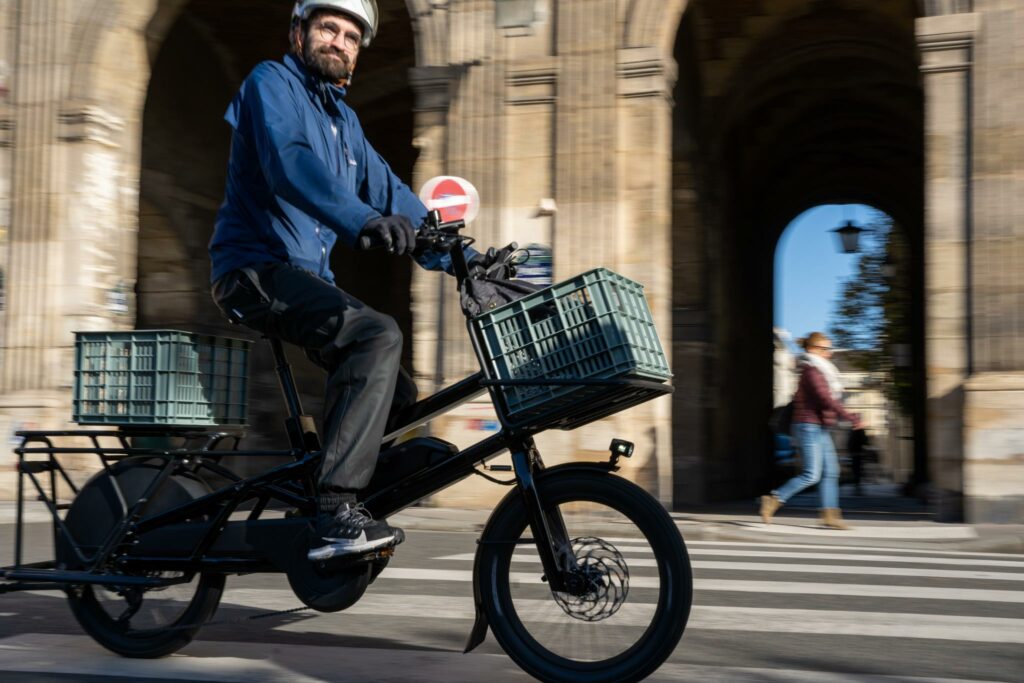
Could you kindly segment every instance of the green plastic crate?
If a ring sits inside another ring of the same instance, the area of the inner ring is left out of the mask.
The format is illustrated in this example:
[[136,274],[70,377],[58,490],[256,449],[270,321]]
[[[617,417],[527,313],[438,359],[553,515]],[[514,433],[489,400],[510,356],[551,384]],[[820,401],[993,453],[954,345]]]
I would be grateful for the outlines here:
[[247,414],[248,362],[251,342],[173,330],[139,330],[120,332],[76,332],[73,420],[77,424],[179,426],[245,425]]
[[[672,375],[641,285],[602,267],[582,274],[477,317],[473,321],[481,341],[483,359],[493,378],[510,380],[635,378],[666,382]],[[517,421],[563,409],[579,414],[581,408],[617,400],[617,393],[636,393],[629,389],[604,386],[507,386],[501,388],[510,417]],[[587,420],[574,419],[571,426],[578,426]]]

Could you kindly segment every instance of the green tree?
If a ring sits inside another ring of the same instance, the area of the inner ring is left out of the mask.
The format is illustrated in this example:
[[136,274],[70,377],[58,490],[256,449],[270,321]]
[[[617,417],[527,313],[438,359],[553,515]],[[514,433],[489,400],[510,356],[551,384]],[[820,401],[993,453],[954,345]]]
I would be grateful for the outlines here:
[[904,411],[909,411],[911,398],[910,368],[895,365],[893,356],[896,349],[910,347],[908,270],[905,266],[909,254],[901,232],[895,227],[891,218],[881,213],[874,213],[862,235],[861,252],[855,274],[843,281],[831,316],[830,333],[836,346],[846,350],[852,365],[866,372],[880,373],[885,376],[885,393]]

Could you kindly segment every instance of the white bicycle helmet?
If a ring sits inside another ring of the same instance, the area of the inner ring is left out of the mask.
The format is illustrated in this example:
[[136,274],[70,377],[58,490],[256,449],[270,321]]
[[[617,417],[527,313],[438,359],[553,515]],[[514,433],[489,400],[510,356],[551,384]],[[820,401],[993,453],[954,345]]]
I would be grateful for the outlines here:
[[347,14],[359,22],[363,28],[362,46],[367,48],[376,34],[378,26],[378,10],[376,0],[297,0],[294,6],[292,17],[293,22],[297,20],[306,20],[315,9],[332,9]]

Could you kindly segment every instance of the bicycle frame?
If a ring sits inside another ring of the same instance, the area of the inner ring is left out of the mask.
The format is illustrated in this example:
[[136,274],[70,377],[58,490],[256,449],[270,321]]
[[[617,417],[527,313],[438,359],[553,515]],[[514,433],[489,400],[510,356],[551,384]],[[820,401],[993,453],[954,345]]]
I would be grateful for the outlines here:
[[[271,538],[291,539],[316,511],[314,475],[322,457],[312,418],[304,414],[281,341],[271,338],[277,371],[289,415],[286,424],[291,450],[263,451],[238,450],[241,435],[228,432],[207,433],[193,430],[124,428],[120,431],[17,432],[23,443],[16,450],[19,471],[14,565],[0,570],[0,593],[87,584],[152,588],[185,580],[138,575],[157,571],[238,573],[284,571],[285,561],[269,552],[253,554],[222,552],[249,531],[257,527]],[[535,434],[555,426],[570,428],[579,420],[590,421],[673,390],[671,386],[637,379],[500,381],[488,375],[473,326],[466,324],[483,370],[417,403],[390,421],[384,441],[388,441],[488,391],[501,426],[499,432],[414,473],[364,492],[363,503],[375,517],[385,518],[469,476],[500,453],[510,451],[515,482],[529,510],[531,532],[552,590],[565,590],[572,556],[561,517],[546,511],[534,485],[534,475],[545,467],[532,439]],[[69,454],[95,454],[108,474],[115,463],[128,457],[142,457],[163,463],[143,495],[133,503],[126,501],[115,476],[110,476],[124,515],[96,552],[88,555],[72,537],[59,513],[69,505],[57,505],[57,476],[61,477],[76,495],[78,491],[57,457]],[[616,404],[574,416],[561,410],[519,422],[509,418],[499,387],[513,385],[604,385],[630,388],[633,392]],[[26,476],[51,512],[55,535],[68,539],[82,570],[58,569],[56,562],[22,564],[24,488]],[[206,470],[230,481],[227,486],[168,510],[146,516],[146,506],[172,474]],[[217,462],[225,454],[248,457],[291,457],[291,461],[251,478],[240,478]],[[160,533],[185,535],[191,542],[187,553],[161,554],[130,552],[140,539]],[[130,438],[144,435],[184,438],[181,449],[138,448],[129,443]],[[300,511],[304,515],[286,520],[261,517],[272,500]],[[57,436],[92,440],[92,447],[57,447],[52,441]],[[452,250],[453,266],[458,278],[469,276],[462,250]],[[230,519],[249,500],[257,501],[245,520]],[[618,456],[630,454],[612,450],[609,460],[598,465],[615,470]],[[234,438],[234,449],[217,451],[217,445]],[[117,447],[101,446],[100,438],[117,438]],[[49,492],[36,476],[49,473]],[[198,448],[189,448],[189,441],[206,440]],[[205,516],[206,522],[187,521]]]

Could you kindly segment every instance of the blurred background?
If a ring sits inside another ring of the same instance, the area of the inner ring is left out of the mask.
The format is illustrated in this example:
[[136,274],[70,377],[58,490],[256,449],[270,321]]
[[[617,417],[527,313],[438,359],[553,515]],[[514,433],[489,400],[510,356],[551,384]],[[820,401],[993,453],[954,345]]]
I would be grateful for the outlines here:
[[[531,244],[555,281],[601,265],[643,283],[675,372],[676,393],[577,432],[544,434],[539,442],[549,462],[601,456],[613,435],[636,441],[638,450],[624,471],[675,510],[749,498],[778,482],[788,446],[767,425],[773,409],[792,394],[793,340],[819,328],[834,338],[851,408],[868,414],[876,457],[870,479],[892,493],[921,499],[939,520],[1024,521],[1024,213],[1024,127],[1024,4],[1011,0],[380,0],[380,36],[362,56],[349,97],[372,143],[414,189],[436,174],[464,175],[478,187],[484,208],[469,230],[481,245]],[[206,247],[222,195],[230,130],[221,116],[253,65],[285,54],[290,0],[0,0],[0,432],[68,426],[75,330],[174,328],[236,336],[209,301]],[[451,283],[399,261],[337,249],[331,265],[342,287],[397,318],[407,338],[405,362],[426,394],[476,370]],[[248,445],[281,445],[281,411],[268,350],[255,345]],[[497,428],[487,403],[471,403],[432,425],[433,434],[465,446]],[[435,497],[438,505],[480,505],[501,492],[469,481]],[[318,413],[322,378],[295,353],[308,412]],[[13,491],[14,474],[5,466],[0,492]]]

